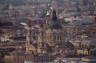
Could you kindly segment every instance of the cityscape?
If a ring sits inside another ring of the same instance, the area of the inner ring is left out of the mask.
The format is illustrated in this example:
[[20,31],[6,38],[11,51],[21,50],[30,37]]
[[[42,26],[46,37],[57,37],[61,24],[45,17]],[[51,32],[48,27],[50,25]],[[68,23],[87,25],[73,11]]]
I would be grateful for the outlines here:
[[0,0],[0,63],[96,63],[96,0]]

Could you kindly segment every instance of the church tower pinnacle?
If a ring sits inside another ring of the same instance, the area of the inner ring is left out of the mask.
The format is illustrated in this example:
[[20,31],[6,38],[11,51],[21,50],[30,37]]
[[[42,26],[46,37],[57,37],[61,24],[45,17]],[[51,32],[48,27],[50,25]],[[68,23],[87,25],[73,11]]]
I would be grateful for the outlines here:
[[50,27],[53,29],[61,29],[62,27],[62,23],[61,25],[60,21],[58,21],[57,15],[55,10],[53,10],[52,15],[51,21],[52,20],[50,23]]
[[52,14],[52,18],[53,22],[55,20],[57,20],[57,15],[55,10],[53,10]]

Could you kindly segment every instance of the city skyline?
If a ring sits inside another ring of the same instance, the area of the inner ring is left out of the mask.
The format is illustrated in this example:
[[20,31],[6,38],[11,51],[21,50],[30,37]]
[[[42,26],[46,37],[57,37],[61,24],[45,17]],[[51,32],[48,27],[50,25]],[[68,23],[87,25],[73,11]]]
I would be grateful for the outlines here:
[[96,63],[96,0],[49,0],[51,1],[47,0],[0,0],[0,63]]

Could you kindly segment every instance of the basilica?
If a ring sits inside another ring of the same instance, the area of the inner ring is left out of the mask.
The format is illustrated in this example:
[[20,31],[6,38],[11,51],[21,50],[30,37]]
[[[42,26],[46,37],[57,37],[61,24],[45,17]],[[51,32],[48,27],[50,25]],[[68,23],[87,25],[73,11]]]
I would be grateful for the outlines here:
[[[40,44],[44,43],[50,46],[48,48],[50,47],[52,51],[50,52],[57,53],[63,52],[67,51],[67,53],[70,52],[73,54],[74,52],[73,53],[74,49],[74,45],[68,41],[67,36],[68,36],[66,30],[64,30],[64,26],[63,25],[59,20],[57,17],[56,12],[57,11],[53,10],[51,19],[48,19],[47,24],[46,22],[46,26],[44,26],[43,30],[40,32],[43,32],[39,35],[38,40],[38,42],[42,43]],[[46,51],[45,50],[45,52],[46,52]]]

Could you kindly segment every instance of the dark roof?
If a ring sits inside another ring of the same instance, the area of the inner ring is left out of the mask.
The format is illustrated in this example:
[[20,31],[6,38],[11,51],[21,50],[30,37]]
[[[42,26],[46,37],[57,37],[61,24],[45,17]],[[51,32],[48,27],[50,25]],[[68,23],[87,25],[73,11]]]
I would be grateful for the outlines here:
[[11,37],[15,40],[25,40],[27,38],[25,36],[22,36],[18,37]]
[[0,21],[0,27],[3,26],[12,26],[14,24],[11,22],[5,22],[1,23]]
[[4,34],[5,33],[1,30],[0,29],[0,34]]
[[70,42],[62,42],[60,43],[61,42],[57,43],[58,46],[62,48],[65,48],[74,49],[74,45]]
[[3,29],[23,29],[25,27],[23,26],[19,23],[6,22],[0,22],[0,28]]

